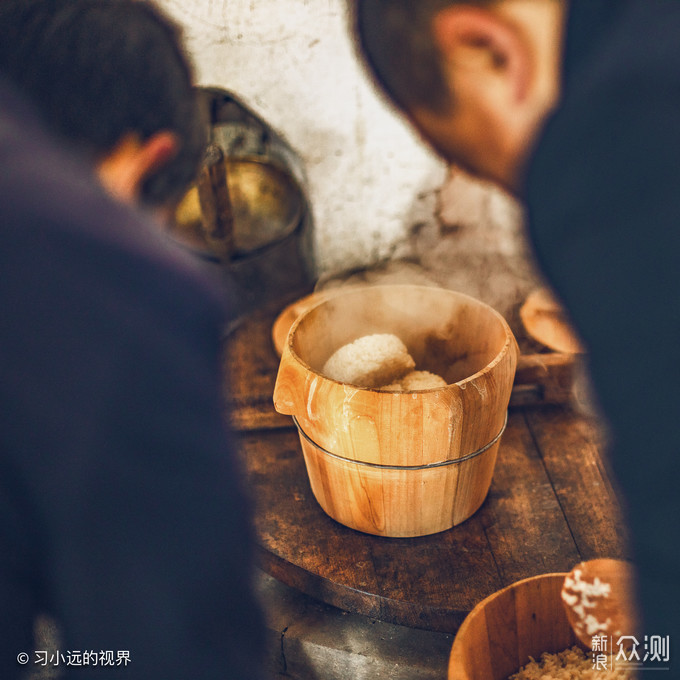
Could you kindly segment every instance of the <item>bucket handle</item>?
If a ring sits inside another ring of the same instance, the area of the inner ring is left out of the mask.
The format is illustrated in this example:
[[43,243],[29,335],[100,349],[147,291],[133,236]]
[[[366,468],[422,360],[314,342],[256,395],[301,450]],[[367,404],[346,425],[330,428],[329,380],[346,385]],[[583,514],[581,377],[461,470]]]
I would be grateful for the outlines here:
[[294,416],[305,412],[305,389],[309,376],[309,372],[293,358],[289,345],[290,336],[284,346],[275,384],[273,395],[274,408],[280,414]]

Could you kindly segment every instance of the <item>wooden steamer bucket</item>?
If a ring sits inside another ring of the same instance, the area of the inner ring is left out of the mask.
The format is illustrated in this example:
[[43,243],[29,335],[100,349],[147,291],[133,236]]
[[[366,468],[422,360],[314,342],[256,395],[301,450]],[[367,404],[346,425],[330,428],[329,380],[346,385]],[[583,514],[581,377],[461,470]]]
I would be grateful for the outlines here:
[[543,653],[557,653],[574,645],[580,645],[568,621],[560,595],[566,573],[553,573],[533,577],[519,581],[493,594],[478,604],[465,619],[454,640],[449,663],[448,680],[505,680],[532,659],[539,659]]
[[[438,533],[464,521],[480,507],[489,490],[501,435],[504,430],[518,352],[514,336],[504,319],[492,308],[466,295],[443,289],[410,285],[391,285],[349,289],[324,300],[296,320],[285,343],[274,393],[275,410],[295,417],[312,490],[325,512],[337,521],[358,530],[382,536],[409,537]],[[379,391],[337,382],[320,374],[326,360],[341,346],[361,336],[376,333],[395,333],[406,345],[418,368],[440,374],[449,384],[444,388],[398,393]]]

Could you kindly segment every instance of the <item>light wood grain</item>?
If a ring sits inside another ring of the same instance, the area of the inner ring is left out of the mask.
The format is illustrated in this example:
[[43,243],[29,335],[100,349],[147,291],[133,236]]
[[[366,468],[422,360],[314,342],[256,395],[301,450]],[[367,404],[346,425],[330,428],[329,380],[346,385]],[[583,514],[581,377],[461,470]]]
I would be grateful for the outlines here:
[[[572,391],[575,377],[574,353],[558,352],[547,353],[523,354],[519,356],[510,404],[514,406],[532,406],[542,404],[561,404],[570,402],[573,397]],[[346,291],[348,287],[317,291],[292,302],[279,313],[272,327],[272,342],[277,355],[281,357],[290,331],[296,320],[303,314],[327,298]]]
[[533,658],[539,658],[543,652],[556,653],[578,643],[561,604],[560,593],[566,573],[552,573],[533,577],[517,582],[493,594],[478,604],[465,619],[455,638],[450,657],[448,680],[505,680]]
[[[479,451],[494,441],[503,429],[518,355],[517,344],[505,320],[491,308],[467,296],[447,290],[420,286],[394,285],[350,290],[333,296],[302,315],[293,326],[285,344],[274,392],[275,410],[296,417],[303,431],[317,446],[339,456],[364,463],[404,467],[421,466],[457,460]],[[393,475],[394,471],[359,468],[323,455],[303,441],[312,487],[330,516],[359,530],[389,536],[417,536],[444,530],[472,515],[487,493],[496,452],[490,450],[476,459],[453,465],[438,478],[451,493],[422,492],[423,478],[421,474]],[[448,383],[445,388],[405,393],[383,392],[340,383],[323,376],[320,371],[328,357],[343,345],[370,333],[393,333],[403,340],[420,370],[428,370],[444,377]],[[384,513],[391,506],[402,517],[388,518]],[[354,506],[351,512],[331,513],[349,503]],[[349,497],[347,478],[357,475]],[[432,510],[422,506],[432,502]]]
[[454,465],[417,470],[401,468],[391,469],[378,469],[351,462],[334,459],[321,452],[303,437],[302,448],[312,490],[316,499],[327,514],[343,524],[376,535],[398,537],[422,536],[443,531],[463,522],[481,506],[489,489],[498,451],[498,443],[473,459]]

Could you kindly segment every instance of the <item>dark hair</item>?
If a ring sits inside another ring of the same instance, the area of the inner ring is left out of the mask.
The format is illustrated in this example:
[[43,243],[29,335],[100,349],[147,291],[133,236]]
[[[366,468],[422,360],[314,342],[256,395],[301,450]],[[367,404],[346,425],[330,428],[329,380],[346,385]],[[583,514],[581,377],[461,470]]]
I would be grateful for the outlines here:
[[[455,0],[350,0],[350,10],[354,33],[360,50],[368,63],[378,84],[394,101],[398,106],[407,111],[416,106],[424,106],[436,112],[445,112],[451,105],[451,95],[444,73],[441,56],[432,35],[432,21],[438,11],[450,5],[455,4]],[[477,4],[488,4],[489,0],[477,0]],[[475,0],[469,0],[470,4],[475,4]]]
[[351,28],[359,51],[370,69],[376,84],[400,107],[407,112],[416,106],[425,107],[436,113],[446,113],[452,105],[452,95],[445,74],[442,56],[433,36],[432,25],[437,13],[447,7],[460,4],[488,7],[499,0],[348,0]]
[[136,133],[144,141],[160,130],[173,131],[181,141],[177,156],[147,180],[142,190],[142,200],[151,204],[168,203],[180,197],[194,178],[206,143],[207,129],[193,82],[192,71],[182,47],[179,29],[151,3],[138,0],[0,0],[0,69],[38,108],[47,124],[79,151],[94,159],[105,156],[126,133]]

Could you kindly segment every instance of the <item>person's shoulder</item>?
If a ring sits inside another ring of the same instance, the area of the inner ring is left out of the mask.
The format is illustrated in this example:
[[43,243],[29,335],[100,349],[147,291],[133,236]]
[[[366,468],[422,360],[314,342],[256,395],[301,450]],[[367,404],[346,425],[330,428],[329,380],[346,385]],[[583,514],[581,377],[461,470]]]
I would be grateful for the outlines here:
[[[555,205],[570,198],[573,206],[583,197],[595,197],[599,204],[605,203],[608,196],[624,203],[638,198],[637,193],[617,188],[628,189],[642,177],[662,174],[678,176],[677,154],[680,150],[680,129],[677,123],[677,112],[680,108],[680,89],[674,86],[680,76],[680,3],[651,0],[647,2],[596,3],[607,8],[598,26],[586,26],[584,21],[572,23],[568,30],[564,80],[560,100],[541,131],[528,166],[527,197],[532,204],[537,196],[548,197],[548,205]],[[588,5],[584,1],[574,7]]]
[[680,42],[676,39],[680,28],[680,3],[663,0],[632,1],[584,0],[572,4],[567,26],[563,59],[564,76],[563,89],[564,97],[586,101],[606,96],[607,91],[629,92],[631,100],[635,100],[637,88],[660,88],[668,98],[675,92],[667,87],[680,76]]

